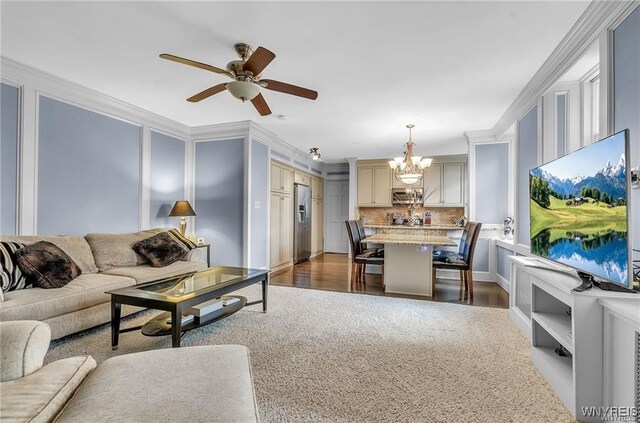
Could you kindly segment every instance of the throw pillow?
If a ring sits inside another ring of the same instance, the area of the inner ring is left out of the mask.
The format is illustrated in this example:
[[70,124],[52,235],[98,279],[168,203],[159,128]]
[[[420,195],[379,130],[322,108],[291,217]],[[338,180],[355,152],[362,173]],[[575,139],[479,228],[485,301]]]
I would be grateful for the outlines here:
[[69,255],[53,243],[46,241],[42,241],[23,247],[15,252],[17,263],[21,270],[26,276],[28,281],[38,287],[47,289],[64,287],[67,284],[81,274],[81,270]]
[[177,261],[190,251],[167,232],[163,232],[159,234],[138,242],[133,245],[133,250],[137,253],[148,259],[152,267],[164,267]]
[[178,230],[174,228],[170,230],[169,229],[168,233],[173,236],[176,240],[185,246],[188,250],[192,250],[198,247],[197,244],[185,236]]
[[16,259],[15,252],[25,246],[25,244],[16,242],[0,242],[0,262],[1,266],[0,273],[0,279],[2,287],[2,292],[6,292],[11,291],[33,287],[31,283],[27,282],[26,278],[17,264]]

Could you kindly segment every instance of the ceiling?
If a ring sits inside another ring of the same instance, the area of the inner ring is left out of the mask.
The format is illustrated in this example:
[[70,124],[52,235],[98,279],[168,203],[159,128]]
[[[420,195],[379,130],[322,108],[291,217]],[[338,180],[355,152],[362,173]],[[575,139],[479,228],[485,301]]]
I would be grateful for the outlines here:
[[[432,156],[467,152],[463,131],[491,128],[587,7],[588,1],[492,2],[142,2],[1,2],[1,51],[4,56],[80,84],[190,126],[252,120],[303,151],[318,146],[326,162],[342,161],[345,157],[372,158],[398,156],[408,135],[406,123],[415,123],[416,154]],[[232,47],[237,41],[266,47],[278,56],[263,73],[264,77],[318,90],[318,100],[312,101],[267,90],[264,95],[274,114],[261,118],[251,104],[244,104],[225,92],[192,105],[184,99],[211,86],[228,80],[223,76],[160,59],[158,55],[165,52],[222,67],[237,57]]]

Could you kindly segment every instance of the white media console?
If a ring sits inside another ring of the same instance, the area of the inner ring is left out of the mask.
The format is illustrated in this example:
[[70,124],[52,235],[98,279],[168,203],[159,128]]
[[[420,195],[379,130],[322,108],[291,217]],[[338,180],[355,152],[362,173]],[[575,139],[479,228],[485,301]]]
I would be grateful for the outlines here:
[[[533,257],[511,256],[511,275],[510,316],[532,343],[531,360],[576,419],[583,421],[602,421],[603,407],[611,406],[620,407],[622,413],[637,412],[638,383],[633,376],[639,371],[637,363],[638,349],[636,340],[640,329],[640,295],[602,290],[596,287],[583,292],[572,291],[582,282],[574,276],[546,268],[547,262]],[[621,412],[617,408],[613,413]]]

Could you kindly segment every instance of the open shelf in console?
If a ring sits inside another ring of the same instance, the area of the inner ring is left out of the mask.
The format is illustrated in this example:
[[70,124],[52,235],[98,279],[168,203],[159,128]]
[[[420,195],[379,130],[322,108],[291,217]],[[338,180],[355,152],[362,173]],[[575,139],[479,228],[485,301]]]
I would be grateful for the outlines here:
[[559,343],[567,350],[573,354],[574,350],[572,323],[571,317],[572,311],[570,305],[551,295],[545,290],[534,284],[532,287],[532,320],[536,322],[538,326],[537,330],[543,330]]

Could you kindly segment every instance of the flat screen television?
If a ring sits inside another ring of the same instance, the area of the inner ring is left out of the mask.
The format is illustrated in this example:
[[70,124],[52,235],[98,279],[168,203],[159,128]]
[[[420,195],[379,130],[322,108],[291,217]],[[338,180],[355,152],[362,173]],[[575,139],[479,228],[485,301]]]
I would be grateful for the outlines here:
[[531,253],[570,267],[593,277],[596,282],[604,282],[628,289],[633,289],[633,278],[630,268],[632,250],[630,246],[628,200],[630,185],[627,175],[629,152],[629,131],[624,130],[581,149],[531,170],[529,176]]

